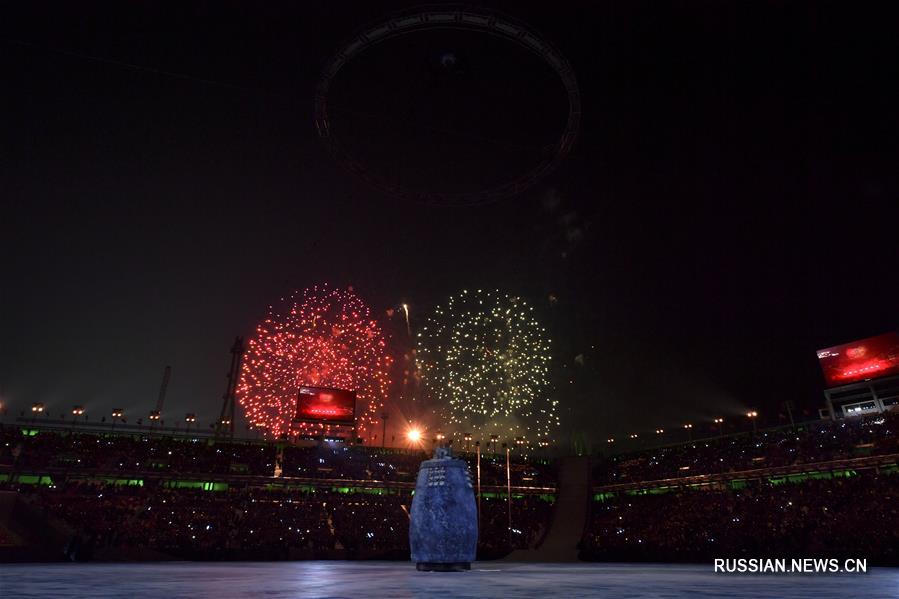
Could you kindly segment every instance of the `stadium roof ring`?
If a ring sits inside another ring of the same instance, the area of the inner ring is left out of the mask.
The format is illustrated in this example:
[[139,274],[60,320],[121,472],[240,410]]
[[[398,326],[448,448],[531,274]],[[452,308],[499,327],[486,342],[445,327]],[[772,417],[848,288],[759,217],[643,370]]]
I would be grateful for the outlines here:
[[[397,13],[361,30],[342,45],[326,64],[316,89],[314,104],[314,120],[317,133],[331,155],[348,170],[382,192],[405,199],[443,206],[465,206],[486,203],[508,198],[523,192],[554,170],[570,152],[578,133],[581,117],[580,94],[572,67],[560,51],[522,22],[498,13],[468,6],[421,7]],[[528,171],[491,187],[472,191],[458,192],[412,190],[390,182],[384,177],[370,170],[344,147],[333,131],[328,105],[328,97],[332,82],[343,66],[373,46],[402,35],[434,29],[457,29],[483,33],[521,46],[547,63],[560,77],[567,96],[568,114],[562,134],[536,166]]]

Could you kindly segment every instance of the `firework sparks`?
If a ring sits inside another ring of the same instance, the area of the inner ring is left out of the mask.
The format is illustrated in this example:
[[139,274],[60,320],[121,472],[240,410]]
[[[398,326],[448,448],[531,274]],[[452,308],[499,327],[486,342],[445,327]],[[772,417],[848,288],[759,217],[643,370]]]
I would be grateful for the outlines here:
[[360,435],[378,423],[378,415],[387,395],[389,358],[383,333],[366,305],[352,290],[342,291],[324,285],[310,288],[284,299],[276,306],[270,306],[268,315],[257,327],[255,335],[249,342],[237,389],[237,396],[249,422],[276,437],[284,433],[330,433],[330,425],[293,422],[299,388],[303,386],[318,386],[357,391],[357,425]]
[[522,299],[497,292],[465,291],[450,298],[446,305],[437,308],[418,335],[418,356],[425,383],[432,396],[436,399],[445,421],[463,428],[484,432],[507,432],[511,435],[541,437],[549,434],[550,428],[558,425],[557,401],[547,397],[550,356],[550,341],[545,330],[536,319],[532,307]]

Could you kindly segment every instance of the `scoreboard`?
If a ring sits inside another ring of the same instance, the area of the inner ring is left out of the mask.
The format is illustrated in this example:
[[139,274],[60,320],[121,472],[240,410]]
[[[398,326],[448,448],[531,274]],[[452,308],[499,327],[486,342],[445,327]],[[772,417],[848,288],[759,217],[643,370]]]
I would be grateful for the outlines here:
[[340,389],[320,387],[304,387],[299,388],[295,421],[313,421],[337,424],[345,424],[350,425],[354,424],[355,418],[356,392]]
[[889,333],[820,350],[817,353],[827,386],[832,387],[887,376],[899,374],[899,334]]

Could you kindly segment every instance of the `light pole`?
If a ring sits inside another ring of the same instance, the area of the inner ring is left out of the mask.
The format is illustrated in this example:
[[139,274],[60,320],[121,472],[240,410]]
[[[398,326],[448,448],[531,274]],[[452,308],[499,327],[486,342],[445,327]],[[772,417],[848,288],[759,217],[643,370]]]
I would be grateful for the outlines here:
[[161,417],[160,410],[152,410],[149,414],[150,426],[151,431],[155,423],[159,421]]
[[120,408],[114,408],[111,413],[112,423],[112,430],[114,431],[117,419],[122,419],[124,411]]
[[747,413],[747,417],[751,420],[753,428],[753,434],[756,435],[757,433],[757,422],[758,412],[753,410]]
[[690,423],[686,423],[688,424],[684,424],[684,428],[687,430],[688,436],[688,442],[692,442],[692,431],[693,425]]
[[189,433],[191,424],[196,422],[196,418],[194,413],[188,413],[185,415],[186,429],[187,433]]
[[724,419],[720,417],[715,417],[714,421],[718,426],[719,432],[719,436],[724,436],[724,431],[723,427]]
[[783,403],[787,411],[790,422],[791,428],[795,428],[795,423],[793,413],[793,408],[796,406],[792,400],[787,400]]
[[478,530],[478,538],[480,538],[481,492],[481,461],[480,440],[475,442],[477,456],[476,457],[476,477],[477,499]]
[[548,450],[550,442],[548,437],[543,437],[538,440],[538,445],[542,450],[543,457],[548,457]]
[[521,451],[525,445],[526,441],[524,437],[516,437],[515,440],[515,444],[519,451]]
[[45,408],[44,403],[34,403],[31,408],[33,416],[32,421],[33,425],[35,423],[36,417],[39,414],[44,412]]
[[511,504],[512,500],[511,487],[510,449],[507,445],[505,448],[506,456],[507,491],[507,502],[508,524],[508,534],[509,546],[511,550],[513,545],[512,538],[512,511]]
[[490,442],[491,442],[493,446],[493,450],[492,450],[495,455],[496,451],[496,443],[498,439],[498,435],[494,434],[490,434]]
[[85,411],[83,406],[79,405],[74,405],[72,411],[73,418],[72,423],[72,429],[77,422],[78,417],[84,415]]
[[466,444],[466,453],[470,453],[470,443],[472,439],[472,434],[467,432],[463,434],[463,438]]

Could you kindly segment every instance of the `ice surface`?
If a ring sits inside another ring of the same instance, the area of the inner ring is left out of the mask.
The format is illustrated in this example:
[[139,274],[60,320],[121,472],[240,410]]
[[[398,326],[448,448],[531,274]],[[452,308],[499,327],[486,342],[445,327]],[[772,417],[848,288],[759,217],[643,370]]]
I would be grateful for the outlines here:
[[471,572],[447,573],[417,572],[411,562],[308,561],[304,562],[282,562],[95,564],[0,564],[0,597],[54,597],[199,598],[262,597],[269,599],[296,597],[371,599],[375,598],[514,598],[565,599],[573,597],[629,598],[830,599],[860,597],[866,599],[899,599],[899,569],[870,569],[866,575],[716,575],[710,566],[626,564],[521,564],[498,562],[473,563]]

